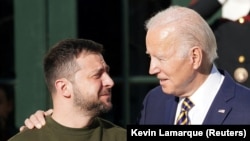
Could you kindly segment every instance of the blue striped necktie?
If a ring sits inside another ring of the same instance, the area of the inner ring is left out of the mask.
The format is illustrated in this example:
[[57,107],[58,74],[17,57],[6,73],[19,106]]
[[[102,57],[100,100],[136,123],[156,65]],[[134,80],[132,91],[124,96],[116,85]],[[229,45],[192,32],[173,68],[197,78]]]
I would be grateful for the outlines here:
[[177,120],[176,124],[179,125],[188,125],[190,124],[190,120],[188,116],[188,114],[189,110],[195,105],[188,99],[190,98],[185,98],[182,104],[181,111],[177,119]]

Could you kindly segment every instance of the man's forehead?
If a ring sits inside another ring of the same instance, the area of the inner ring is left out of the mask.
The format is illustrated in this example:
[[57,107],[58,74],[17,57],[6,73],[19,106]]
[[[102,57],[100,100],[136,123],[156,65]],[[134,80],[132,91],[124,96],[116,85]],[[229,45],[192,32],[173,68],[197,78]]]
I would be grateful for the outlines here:
[[[109,67],[106,63],[102,55],[100,54],[95,54],[91,53],[93,54],[88,54],[82,57],[84,58],[78,60],[80,61],[78,61],[82,67],[85,67],[85,69],[89,69],[88,68],[92,70],[109,69]],[[81,61],[82,59],[82,63]]]

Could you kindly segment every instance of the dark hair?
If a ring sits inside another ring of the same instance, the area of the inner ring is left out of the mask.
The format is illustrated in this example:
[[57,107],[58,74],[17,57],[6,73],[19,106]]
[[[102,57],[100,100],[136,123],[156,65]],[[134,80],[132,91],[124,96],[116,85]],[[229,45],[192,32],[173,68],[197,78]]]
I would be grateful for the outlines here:
[[78,66],[75,61],[75,59],[79,57],[79,56],[82,52],[83,51],[91,53],[103,54],[103,45],[98,43],[91,40],[83,39],[66,39],[61,41],[56,44],[49,50],[44,59],[44,72],[46,81],[48,88],[52,93],[54,89],[54,83],[56,79],[61,78],[70,78],[78,68]]

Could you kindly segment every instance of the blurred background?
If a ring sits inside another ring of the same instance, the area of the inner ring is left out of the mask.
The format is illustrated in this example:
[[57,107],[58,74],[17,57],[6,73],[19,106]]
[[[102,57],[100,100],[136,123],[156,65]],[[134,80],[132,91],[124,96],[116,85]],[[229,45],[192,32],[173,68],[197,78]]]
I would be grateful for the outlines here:
[[[145,52],[145,35],[144,22],[156,12],[171,5],[181,5],[185,6],[189,4],[191,0],[93,0],[0,0],[1,9],[0,18],[0,83],[11,85],[14,91],[14,123],[19,128],[23,123],[26,118],[39,109],[46,110],[51,107],[50,97],[44,82],[42,68],[42,59],[48,48],[58,41],[65,38],[84,38],[93,40],[103,44],[105,48],[104,58],[111,68],[110,73],[115,82],[113,90],[113,101],[114,107],[111,112],[103,116],[115,123],[124,127],[128,124],[135,123],[143,98],[149,90],[158,84],[157,80],[152,76],[148,76],[149,59]],[[206,20],[209,22],[215,17]]]

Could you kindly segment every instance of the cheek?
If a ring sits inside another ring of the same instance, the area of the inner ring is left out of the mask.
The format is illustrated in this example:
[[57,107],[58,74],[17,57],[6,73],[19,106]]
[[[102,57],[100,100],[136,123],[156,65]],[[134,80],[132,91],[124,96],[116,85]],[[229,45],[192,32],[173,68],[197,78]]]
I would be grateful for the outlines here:
[[92,81],[91,83],[86,83],[83,85],[82,86],[82,90],[86,92],[90,95],[94,97],[98,97],[99,94],[102,88],[102,86],[100,82],[96,81]]
[[178,78],[178,79],[180,82],[181,83],[189,82],[190,80],[191,78],[192,80],[194,70],[193,69],[192,65],[188,62],[187,61],[185,62],[179,63],[177,67],[179,69],[174,70],[179,74],[176,74]]
[[174,61],[168,64],[168,66],[164,66],[165,70],[164,68],[165,75],[166,74],[170,77],[171,77],[173,81],[182,81],[186,79],[191,72],[192,74],[192,68],[188,61],[186,60],[176,60],[178,61]]
[[84,90],[87,91],[89,91],[87,92],[91,95],[97,95],[97,94],[99,90],[99,88],[95,85],[91,84],[93,85],[86,86],[88,87]]
[[180,66],[178,62],[173,62],[175,61],[167,63],[162,63],[160,64],[161,68],[162,73],[163,72],[170,77],[174,77],[175,75],[179,73],[180,69],[181,66]]

